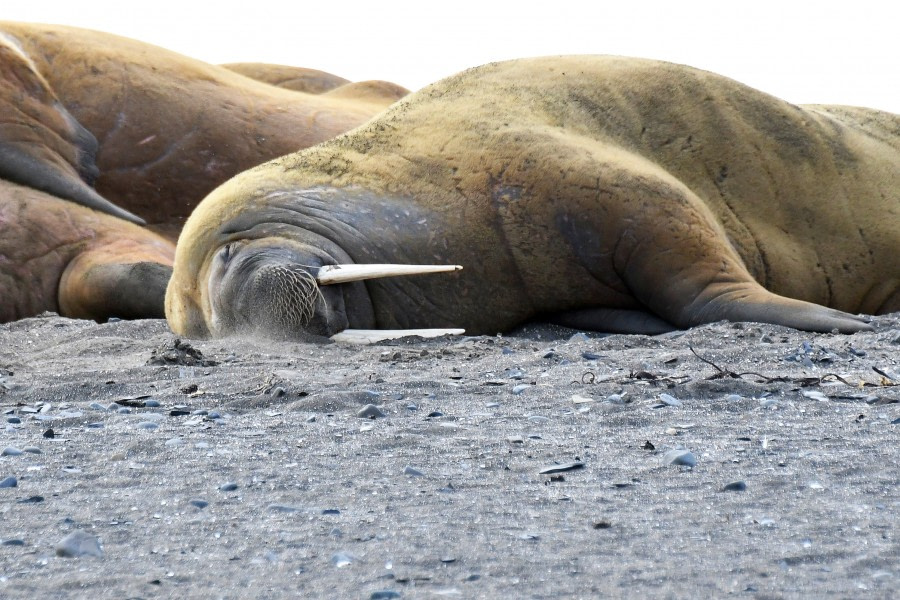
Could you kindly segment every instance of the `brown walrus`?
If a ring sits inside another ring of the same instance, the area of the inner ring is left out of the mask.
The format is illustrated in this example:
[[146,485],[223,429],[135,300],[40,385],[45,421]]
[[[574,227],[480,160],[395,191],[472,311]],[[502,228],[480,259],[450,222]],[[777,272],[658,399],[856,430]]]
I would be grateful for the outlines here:
[[88,183],[98,172],[94,160],[97,142],[64,108],[45,81],[18,47],[0,34],[0,230],[0,323],[50,310],[69,316],[96,319],[163,316],[163,300],[174,254],[174,243],[123,219],[141,221],[102,198]]
[[[348,328],[459,327],[471,333],[495,333],[539,316],[585,329],[652,333],[725,319],[780,324],[805,330],[854,332],[871,327],[856,312],[878,314],[900,309],[900,116],[863,108],[795,106],[718,75],[675,64],[617,57],[554,57],[489,64],[440,81],[406,98],[366,125],[333,140],[242,173],[211,193],[190,217],[180,238],[166,301],[166,315],[175,333],[196,337],[249,333],[284,338],[334,334]],[[355,268],[365,263],[430,263],[463,265],[458,273],[362,280]]]
[[101,32],[61,26],[24,23],[0,22],[0,34],[14,44],[47,83],[71,115],[98,139],[96,188],[100,195],[146,220],[149,225],[175,239],[182,223],[196,204],[211,190],[232,175],[270,159],[317,143],[360,125],[402,96],[407,90],[385,82],[351,84],[344,94],[310,94],[283,89],[245,77],[221,66],[210,65],[149,44]]
[[0,180],[0,323],[52,311],[74,318],[86,318],[102,321],[111,317],[128,318],[162,318],[165,287],[171,273],[175,247],[170,241],[143,227],[31,188]]
[[350,81],[339,76],[320,70],[276,64],[266,63],[247,62],[243,63],[231,63],[220,65],[230,70],[255,80],[286,89],[314,94],[321,94],[349,83]]

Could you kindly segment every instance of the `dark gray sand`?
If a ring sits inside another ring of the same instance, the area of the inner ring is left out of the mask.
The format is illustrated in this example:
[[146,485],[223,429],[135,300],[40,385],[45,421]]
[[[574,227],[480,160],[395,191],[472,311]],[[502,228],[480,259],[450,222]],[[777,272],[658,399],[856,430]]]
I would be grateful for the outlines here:
[[661,337],[588,335],[540,325],[507,336],[420,340],[368,346],[235,340],[178,342],[162,320],[97,324],[48,316],[0,326],[0,405],[4,425],[0,476],[0,597],[7,598],[788,598],[895,598],[900,585],[898,437],[900,433],[900,315],[876,319],[877,332],[850,336],[809,334],[774,326],[720,323]]

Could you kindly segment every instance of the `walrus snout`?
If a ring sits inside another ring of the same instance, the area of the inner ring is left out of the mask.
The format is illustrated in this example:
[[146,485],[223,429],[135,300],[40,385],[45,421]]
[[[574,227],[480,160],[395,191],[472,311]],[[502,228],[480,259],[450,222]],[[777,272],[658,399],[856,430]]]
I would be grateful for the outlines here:
[[208,285],[212,329],[219,335],[258,335],[278,339],[295,339],[308,335],[327,336],[347,328],[347,319],[343,311],[343,299],[337,291],[320,288],[315,276],[323,261],[318,257],[300,254],[286,246],[271,246],[247,245],[240,247],[230,244],[221,249],[211,269]]

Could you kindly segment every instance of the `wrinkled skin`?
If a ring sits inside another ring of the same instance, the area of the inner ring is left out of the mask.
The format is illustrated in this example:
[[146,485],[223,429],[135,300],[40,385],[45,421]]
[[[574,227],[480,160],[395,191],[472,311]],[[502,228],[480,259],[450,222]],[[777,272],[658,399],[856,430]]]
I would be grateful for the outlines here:
[[235,174],[273,158],[316,144],[362,124],[408,92],[403,88],[383,81],[341,85],[327,93],[304,93],[259,82],[222,66],[210,65],[152,45],[101,32],[52,25],[0,22],[0,32],[18,46],[72,117],[97,139],[95,191],[120,207],[140,216],[154,229],[175,240],[185,218],[207,193]]
[[[208,196],[189,219],[180,238],[165,310],[173,331],[193,338],[249,333],[285,338],[332,334],[345,328],[463,327],[472,334],[501,332],[538,316],[585,329],[652,333],[725,319],[780,324],[805,330],[854,332],[870,327],[854,313],[878,314],[900,310],[900,116],[863,108],[792,105],[722,77],[679,65],[613,57],[558,57],[489,64],[438,82],[405,99],[363,127],[318,146],[273,161],[235,177]],[[461,263],[460,273],[384,279],[320,287],[321,296],[288,291],[300,287],[299,270],[315,274],[319,265],[350,263]]]

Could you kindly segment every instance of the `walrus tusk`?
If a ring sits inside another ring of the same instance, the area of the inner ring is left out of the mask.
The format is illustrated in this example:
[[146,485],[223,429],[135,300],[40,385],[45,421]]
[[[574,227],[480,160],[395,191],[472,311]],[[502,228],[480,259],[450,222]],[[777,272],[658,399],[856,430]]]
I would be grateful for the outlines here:
[[425,338],[438,337],[444,335],[461,335],[465,333],[465,329],[410,329],[388,330],[377,330],[348,329],[331,336],[332,341],[356,344],[367,344],[390,339],[395,339],[410,336],[417,336]]
[[328,285],[377,278],[406,275],[412,275],[456,271],[463,269],[461,265],[418,265],[396,264],[345,264],[343,265],[327,265],[320,268],[316,277],[317,282],[321,285]]

